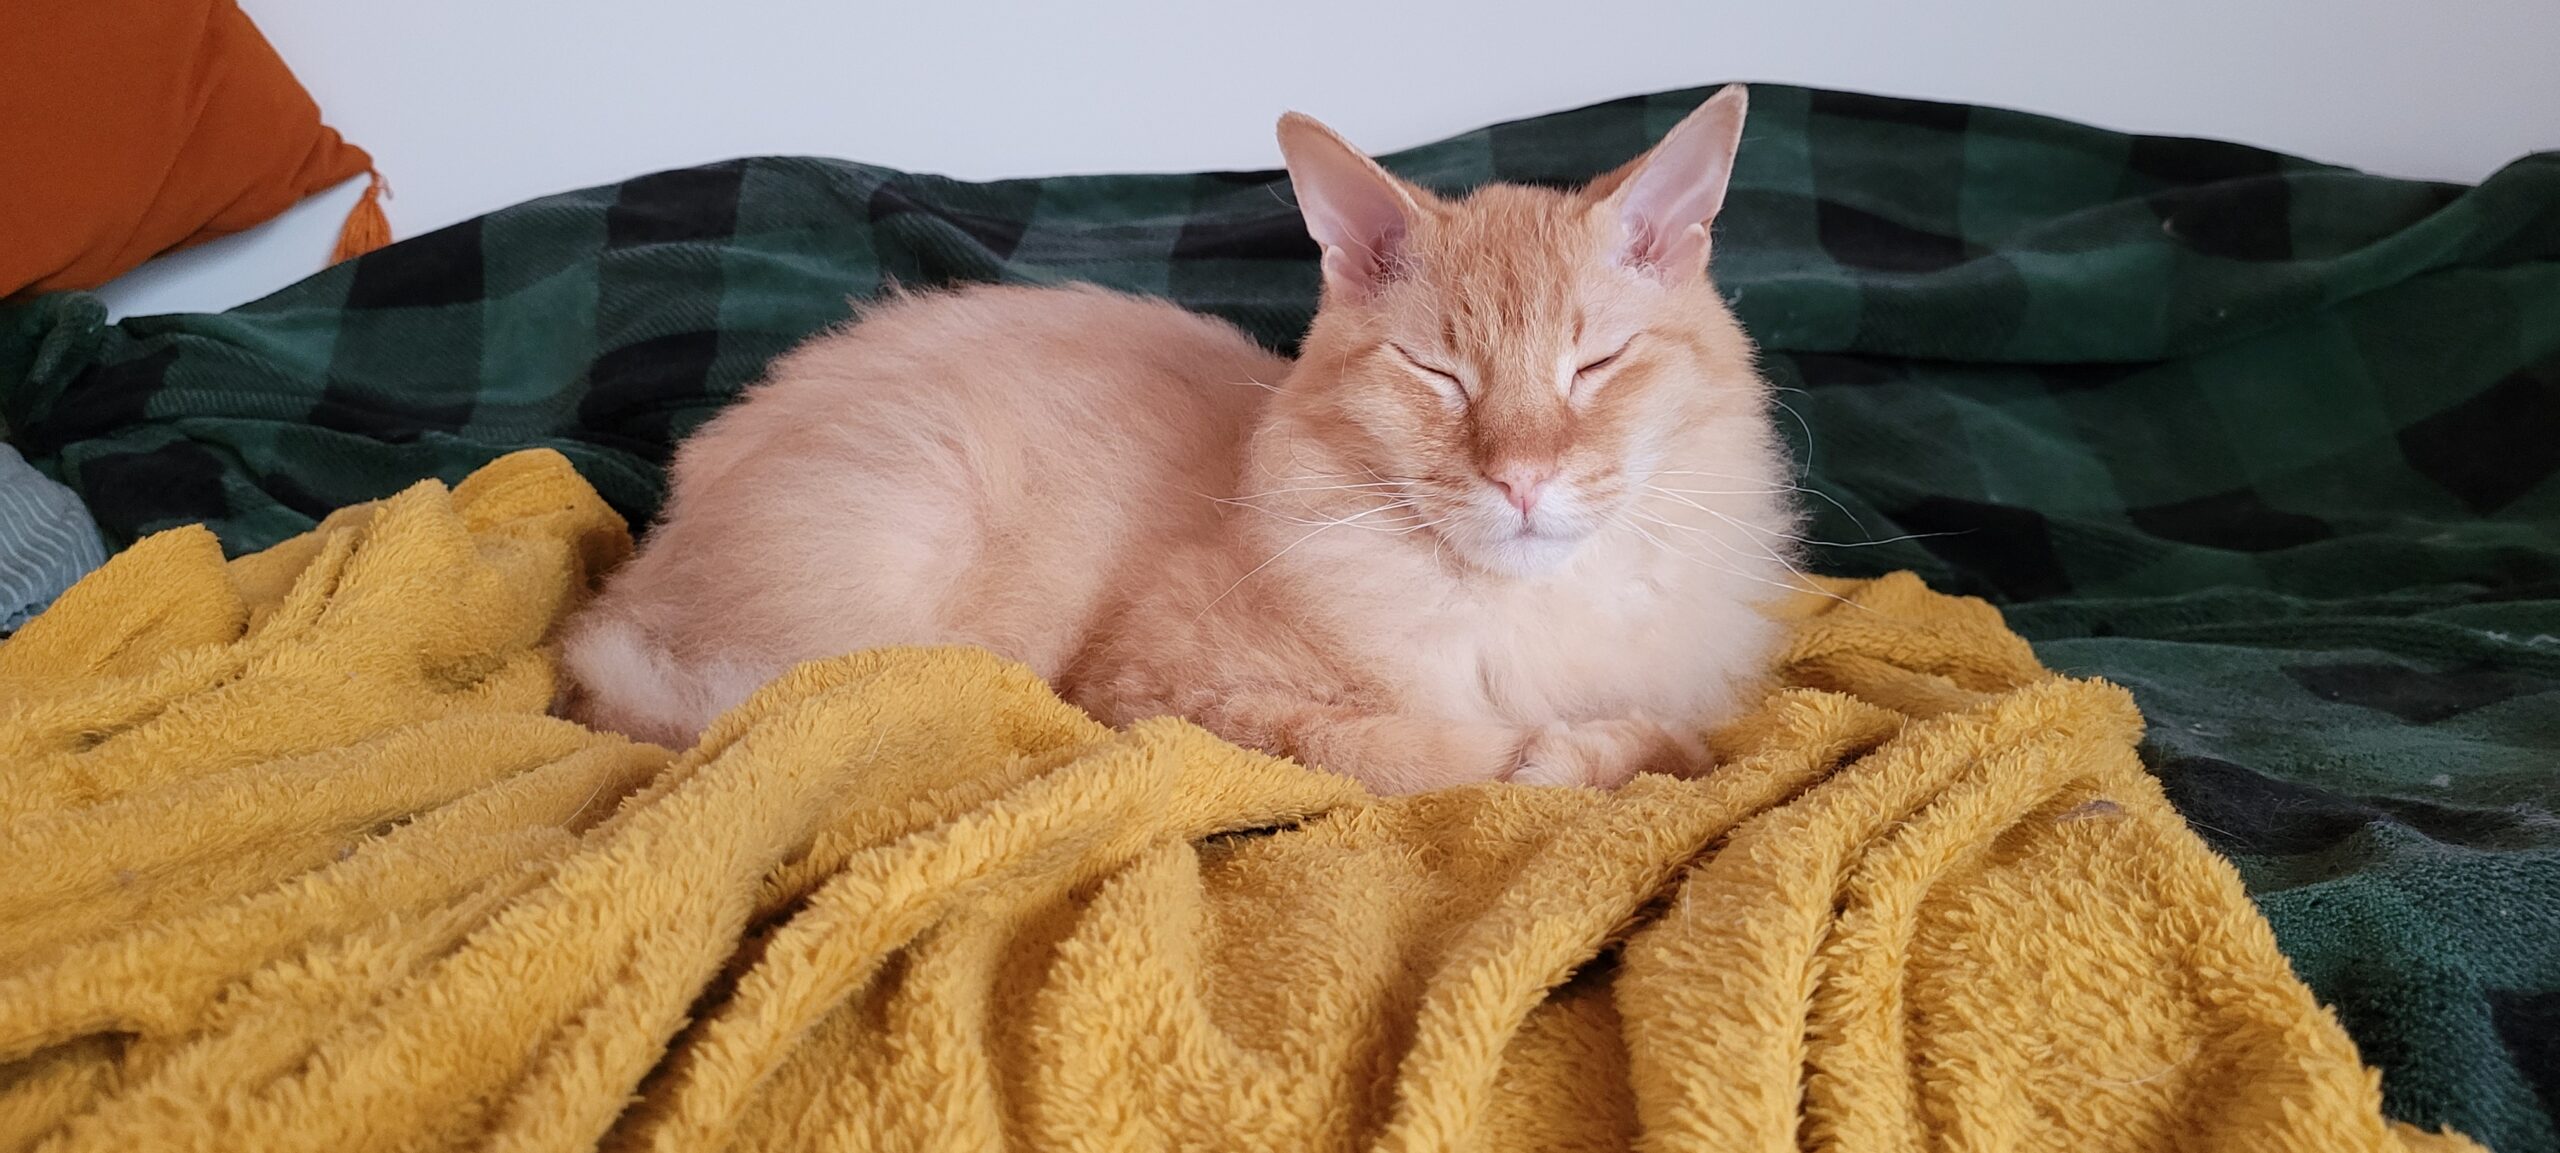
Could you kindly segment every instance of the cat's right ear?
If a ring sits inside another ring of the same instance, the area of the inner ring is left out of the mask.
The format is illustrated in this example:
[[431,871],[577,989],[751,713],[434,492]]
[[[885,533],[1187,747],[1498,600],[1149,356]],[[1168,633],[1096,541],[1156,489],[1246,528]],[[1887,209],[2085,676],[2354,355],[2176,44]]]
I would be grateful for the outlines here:
[[1278,123],[1278,139],[1307,229],[1322,250],[1322,269],[1328,295],[1361,300],[1393,276],[1399,251],[1421,210],[1415,191],[1313,118],[1294,112],[1284,115]]

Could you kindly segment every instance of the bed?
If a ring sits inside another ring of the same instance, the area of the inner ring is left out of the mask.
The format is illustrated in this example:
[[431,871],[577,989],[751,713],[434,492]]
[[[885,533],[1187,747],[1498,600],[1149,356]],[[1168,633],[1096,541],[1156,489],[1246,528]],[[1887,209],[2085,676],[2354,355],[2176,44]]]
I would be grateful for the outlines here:
[[[2560,153],[2524,157],[2475,187],[2383,178],[2228,143],[2124,135],[2015,112],[1762,85],[1716,244],[1715,273],[1778,383],[1826,573],[1918,572],[1935,589],[1990,599],[2047,666],[2130,688],[2148,722],[2141,757],[2192,829],[2235,863],[2293,967],[2381,1071],[2385,1112],[2426,1129],[2448,1124],[2501,1151],[2560,1150],[2560,421]],[[750,383],[767,360],[889,285],[1083,280],[1173,298],[1286,351],[1313,311],[1315,257],[1276,170],[967,183],[828,159],[758,157],[671,171],[527,203],[370,253],[230,313],[106,319],[94,297],[63,293],[0,309],[0,419],[31,463],[80,495],[112,548],[175,525],[204,523],[236,557],[304,533],[330,511],[432,477],[453,483],[512,451],[555,449],[635,527],[655,511],[670,446]],[[1452,192],[1488,179],[1572,184],[1632,156],[1702,98],[1704,90],[1659,93],[1487,128],[1382,159],[1403,176]]]

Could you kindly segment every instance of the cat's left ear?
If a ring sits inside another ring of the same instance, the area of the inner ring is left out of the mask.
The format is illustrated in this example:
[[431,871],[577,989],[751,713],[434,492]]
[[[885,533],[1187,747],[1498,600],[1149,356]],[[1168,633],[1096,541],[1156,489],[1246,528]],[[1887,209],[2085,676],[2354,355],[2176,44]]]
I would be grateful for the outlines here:
[[1624,228],[1625,245],[1618,259],[1675,284],[1703,275],[1708,251],[1708,229],[1724,201],[1747,110],[1747,90],[1740,84],[1728,84],[1686,117],[1646,154],[1591,184],[1590,191],[1602,197],[1599,210],[1616,213]]

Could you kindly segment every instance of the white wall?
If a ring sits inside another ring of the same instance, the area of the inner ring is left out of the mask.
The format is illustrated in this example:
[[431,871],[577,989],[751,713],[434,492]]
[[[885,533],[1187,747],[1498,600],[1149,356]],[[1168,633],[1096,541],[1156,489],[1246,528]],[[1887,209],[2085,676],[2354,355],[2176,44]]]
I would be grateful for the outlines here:
[[[397,194],[387,205],[396,235],[408,236],[534,196],[732,156],[775,153],[825,154],[965,177],[1274,165],[1270,123],[1286,107],[1311,111],[1374,150],[1407,146],[1482,124],[1648,90],[1749,78],[2011,106],[2129,130],[2222,137],[2402,175],[2473,181],[2525,151],[2560,147],[2560,0],[1960,0],[1775,0],[1647,3],[1636,0],[1273,0],[1260,4],[1128,0],[868,3],[813,0],[242,0],[339,129],[372,151]],[[219,309],[262,295],[318,268],[356,191],[351,185],[303,206],[274,225],[145,267],[106,291],[119,314]]]

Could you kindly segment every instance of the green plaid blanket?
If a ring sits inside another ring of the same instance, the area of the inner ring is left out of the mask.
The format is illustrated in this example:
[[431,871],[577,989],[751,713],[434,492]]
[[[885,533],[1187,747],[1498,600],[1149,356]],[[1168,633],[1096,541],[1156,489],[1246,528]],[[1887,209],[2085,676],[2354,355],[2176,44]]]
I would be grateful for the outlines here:
[[[1918,570],[1940,587],[1997,599],[2053,665],[2129,685],[2151,718],[2148,758],[2199,832],[2236,860],[2298,969],[2384,1071],[2388,1110],[2424,1127],[2447,1122],[2508,1152],[2560,1149],[2560,447],[2560,154],[2526,157],[2475,188],[2385,179],[2228,144],[2120,135],[2013,112],[1761,86],[1716,250],[1718,275],[1781,384],[1833,571]],[[59,296],[0,313],[0,411],[29,457],[83,494],[113,539],[203,520],[236,552],[274,543],[330,509],[538,443],[562,450],[635,521],[654,510],[669,445],[748,383],[766,361],[889,282],[1085,280],[1172,297],[1287,349],[1310,317],[1317,281],[1311,250],[1276,171],[969,183],[825,160],[753,158],[540,200],[405,242],[228,313],[104,321],[92,298]],[[1637,152],[1706,94],[1688,90],[1483,129],[1387,158],[1393,168],[1442,190],[1488,181],[1576,182]]]

